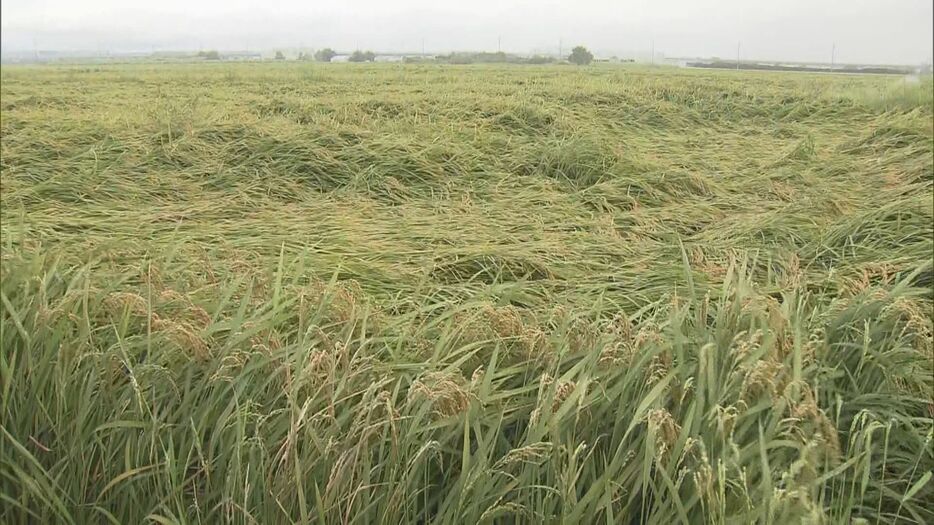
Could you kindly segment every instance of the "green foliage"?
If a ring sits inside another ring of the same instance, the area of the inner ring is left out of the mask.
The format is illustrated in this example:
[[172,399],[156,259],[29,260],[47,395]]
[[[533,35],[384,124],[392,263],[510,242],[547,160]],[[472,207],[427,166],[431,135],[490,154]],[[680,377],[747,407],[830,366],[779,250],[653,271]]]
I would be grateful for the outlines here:
[[541,55],[534,55],[526,59],[526,63],[533,64],[546,64],[553,63],[556,61],[553,57]]
[[374,52],[370,51],[365,51],[355,50],[349,58],[349,62],[373,62],[376,56]]
[[280,51],[277,50],[275,53],[275,60],[285,60],[285,58],[284,54]]
[[888,92],[890,78],[628,68],[370,66],[310,68],[298,63],[252,63],[217,67],[105,65],[98,67],[2,67],[0,114],[0,523],[925,523],[934,521],[932,306],[934,225],[934,105],[925,97],[876,106],[862,94]]
[[220,60],[220,55],[218,51],[214,50],[207,51],[199,51],[197,56],[206,60]]
[[330,62],[337,53],[333,49],[329,48],[325,48],[316,51],[314,55],[314,59],[319,62]]
[[588,49],[582,46],[577,46],[573,48],[571,53],[568,57],[568,61],[573,64],[580,65],[589,65],[593,60],[594,56]]

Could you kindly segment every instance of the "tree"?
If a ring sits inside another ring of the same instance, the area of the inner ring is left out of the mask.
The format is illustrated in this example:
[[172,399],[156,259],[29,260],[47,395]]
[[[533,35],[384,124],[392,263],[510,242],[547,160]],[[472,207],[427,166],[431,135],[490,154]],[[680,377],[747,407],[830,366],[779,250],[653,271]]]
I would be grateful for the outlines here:
[[577,46],[573,48],[571,53],[568,58],[568,61],[577,65],[589,65],[593,60],[594,56],[588,49],[582,46]]
[[330,48],[325,48],[319,50],[315,52],[314,57],[316,61],[323,62],[330,62],[333,57],[337,55],[336,51]]
[[275,56],[275,60],[284,60],[285,58],[284,54],[280,51],[276,51]]
[[197,56],[206,60],[220,60],[220,56],[218,51],[214,50],[208,51],[199,51]]
[[374,52],[370,51],[364,51],[356,50],[351,55],[348,60],[351,62],[370,62],[374,61],[376,56]]

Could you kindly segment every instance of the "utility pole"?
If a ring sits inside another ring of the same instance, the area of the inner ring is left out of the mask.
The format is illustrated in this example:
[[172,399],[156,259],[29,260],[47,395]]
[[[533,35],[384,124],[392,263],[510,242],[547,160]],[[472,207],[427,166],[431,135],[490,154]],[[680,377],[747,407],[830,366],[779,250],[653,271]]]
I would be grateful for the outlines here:
[[655,60],[655,48],[654,39],[652,39],[651,42],[651,64],[653,64],[654,66]]
[[740,50],[741,42],[738,42],[737,47],[736,65],[736,69],[739,70],[740,66]]
[[425,40],[423,37],[421,40],[421,53],[424,58],[425,55]]
[[563,57],[563,40],[559,38],[559,54],[558,52],[559,58]]
[[835,43],[832,44],[831,63],[831,69],[833,69],[835,64]]

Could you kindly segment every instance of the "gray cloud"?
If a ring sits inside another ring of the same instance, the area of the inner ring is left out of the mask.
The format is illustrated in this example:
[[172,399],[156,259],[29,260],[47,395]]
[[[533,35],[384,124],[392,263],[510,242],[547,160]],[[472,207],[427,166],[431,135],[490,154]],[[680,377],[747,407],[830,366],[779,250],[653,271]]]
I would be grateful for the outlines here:
[[424,41],[428,51],[471,50],[496,50],[500,38],[503,50],[516,52],[557,51],[560,39],[566,48],[580,42],[604,54],[645,51],[654,43],[656,49],[670,56],[735,56],[738,41],[742,58],[829,61],[831,46],[835,43],[839,62],[914,63],[931,60],[934,4],[931,0],[894,0],[887,2],[864,0],[795,0],[768,2],[741,0],[622,0],[528,1],[475,0],[467,2],[447,2],[424,0],[362,0],[339,2],[224,0],[142,2],[134,0],[6,0],[2,1],[2,44],[4,51],[33,49],[130,51],[135,50],[213,48],[226,49],[329,46],[343,49],[418,50]]

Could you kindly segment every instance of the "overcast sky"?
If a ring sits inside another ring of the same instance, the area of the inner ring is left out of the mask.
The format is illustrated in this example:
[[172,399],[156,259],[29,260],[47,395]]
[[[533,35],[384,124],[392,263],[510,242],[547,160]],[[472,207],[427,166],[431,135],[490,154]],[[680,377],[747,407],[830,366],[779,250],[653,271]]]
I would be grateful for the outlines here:
[[560,42],[565,51],[574,44],[584,44],[601,54],[647,52],[652,47],[668,56],[735,57],[738,42],[742,59],[775,59],[828,61],[835,43],[837,62],[916,63],[932,59],[934,0],[462,0],[327,0],[2,0],[2,50],[89,50],[132,51],[202,49],[266,49],[301,46],[413,51],[437,52],[455,50],[496,50],[498,45],[507,52],[557,52]]

